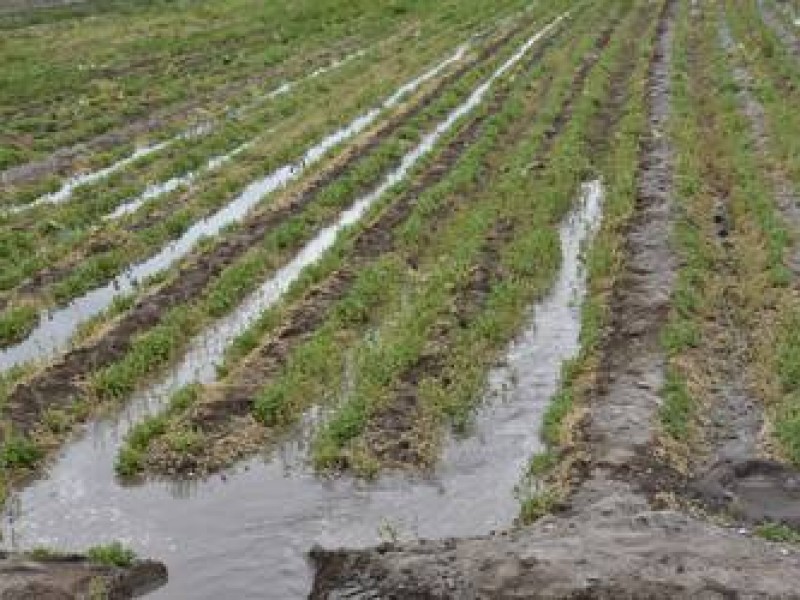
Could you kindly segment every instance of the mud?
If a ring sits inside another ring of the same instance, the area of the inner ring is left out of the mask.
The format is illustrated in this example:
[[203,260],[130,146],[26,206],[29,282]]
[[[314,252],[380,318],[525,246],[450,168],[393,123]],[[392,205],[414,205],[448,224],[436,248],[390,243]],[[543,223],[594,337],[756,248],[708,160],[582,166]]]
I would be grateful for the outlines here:
[[657,32],[657,40],[649,74],[648,97],[650,130],[644,141],[640,156],[635,212],[627,232],[625,249],[626,265],[612,293],[610,332],[603,344],[603,356],[587,428],[588,441],[594,462],[599,465],[614,467],[629,464],[636,455],[651,446],[653,441],[653,420],[660,403],[660,393],[665,377],[665,361],[660,342],[661,331],[667,320],[677,264],[669,239],[673,221],[672,150],[666,137],[670,115],[671,57],[675,3],[667,2]]
[[[197,475],[220,469],[241,456],[251,453],[261,445],[263,433],[248,416],[257,391],[287,363],[293,350],[324,321],[333,305],[345,296],[358,270],[378,257],[395,250],[397,242],[395,236],[397,227],[410,215],[423,191],[442,180],[475,139],[479,138],[490,116],[501,108],[504,89],[492,96],[488,110],[464,126],[428,166],[408,185],[408,189],[354,238],[346,267],[334,273],[308,293],[304,299],[298,302],[284,318],[280,329],[271,336],[268,342],[250,355],[234,377],[238,382],[217,386],[189,417],[190,426],[211,434],[201,456],[192,457],[174,453],[160,447],[153,455],[148,470],[170,475],[191,473]],[[488,90],[488,84],[483,84],[463,106],[474,105]],[[499,76],[505,70],[501,67],[489,81]],[[550,31],[546,28],[535,40]]]
[[0,556],[0,597],[4,600],[83,600],[91,598],[103,598],[109,600],[123,600],[141,596],[165,584],[167,580],[167,569],[162,563],[151,561],[136,561],[130,566],[125,568],[104,566],[92,563],[80,555],[67,555],[43,559],[38,559],[22,554],[11,554],[3,552]]
[[800,530],[800,472],[784,464],[765,459],[752,458],[726,461],[717,464],[692,485],[691,491],[708,506],[717,511],[725,513],[737,521],[749,524],[759,524],[765,522],[780,523]]
[[632,599],[671,600],[675,599],[800,598],[795,584],[800,574],[800,554],[795,547],[768,543],[671,511],[652,511],[644,500],[620,483],[609,495],[585,507],[577,514],[544,518],[531,527],[488,537],[414,542],[402,546],[387,544],[371,550],[314,550],[310,553],[318,572],[310,598],[315,600],[352,599],[436,599],[575,598],[605,600]]

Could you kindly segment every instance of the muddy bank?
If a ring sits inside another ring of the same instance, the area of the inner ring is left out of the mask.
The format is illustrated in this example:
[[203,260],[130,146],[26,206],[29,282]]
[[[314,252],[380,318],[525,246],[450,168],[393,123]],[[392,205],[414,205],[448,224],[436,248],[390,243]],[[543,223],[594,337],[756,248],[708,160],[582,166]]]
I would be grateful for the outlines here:
[[418,542],[402,546],[387,544],[372,550],[354,551],[312,550],[311,556],[318,569],[311,599],[383,599],[574,598],[600,599],[643,598],[654,599],[743,598],[800,598],[796,585],[800,572],[800,553],[796,548],[743,536],[735,531],[717,527],[677,512],[651,510],[643,499],[622,487],[575,515],[544,518],[533,527],[482,538]]
[[80,555],[65,555],[38,559],[29,555],[1,553],[0,558],[0,597],[4,600],[74,600],[90,598],[101,598],[109,600],[122,600],[141,596],[165,584],[167,580],[167,569],[162,563],[147,560],[134,562],[130,567],[105,566],[93,563]]

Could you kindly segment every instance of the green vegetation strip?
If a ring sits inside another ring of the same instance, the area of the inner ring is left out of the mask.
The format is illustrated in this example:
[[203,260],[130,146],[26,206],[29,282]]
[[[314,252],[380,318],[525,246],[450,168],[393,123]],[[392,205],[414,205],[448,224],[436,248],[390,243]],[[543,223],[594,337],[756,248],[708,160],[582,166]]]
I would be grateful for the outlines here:
[[[87,204],[75,201],[58,208],[52,218],[37,218],[30,226],[20,227],[11,222],[0,246],[1,289],[11,290],[21,285],[30,277],[44,277],[44,291],[35,286],[32,290],[40,300],[61,304],[109,280],[130,264],[148,256],[161,246],[183,234],[195,222],[223,206],[250,183],[298,157],[303,150],[341,123],[348,122],[430,62],[429,54],[421,53],[419,62],[411,61],[402,69],[388,73],[384,62],[359,70],[341,84],[360,90],[357,94],[339,92],[332,111],[330,95],[310,92],[302,97],[302,109],[290,119],[285,119],[270,133],[223,168],[198,179],[191,190],[178,190],[166,195],[148,215],[112,223],[98,230],[92,226],[85,212]],[[74,216],[59,220],[59,212]],[[20,296],[26,296],[24,284]]]
[[[466,233],[454,232],[449,252],[464,262],[436,266],[445,282],[432,278],[407,301],[407,307],[376,334],[377,342],[366,340],[357,352],[357,385],[333,417],[325,423],[314,444],[314,458],[318,468],[346,465],[362,473],[372,473],[382,465],[387,444],[399,444],[398,456],[389,456],[389,462],[433,464],[438,456],[442,427],[447,421],[464,430],[481,395],[489,368],[528,315],[529,305],[550,287],[561,263],[557,225],[573,204],[580,183],[588,174],[590,154],[585,142],[592,121],[608,90],[608,73],[620,56],[621,41],[632,35],[631,24],[635,22],[631,15],[589,76],[569,121],[555,142],[543,173],[534,177],[526,168],[536,156],[539,143],[550,123],[537,123],[503,163],[510,166],[481,195],[484,202],[462,217],[470,224]],[[495,275],[474,288],[470,279],[482,266]],[[374,425],[374,418],[388,413],[390,423]],[[479,298],[474,307],[470,305],[477,290]],[[411,421],[398,427],[397,419]],[[416,399],[408,406],[409,393]]]
[[[718,42],[719,23],[716,11],[704,11],[702,19],[690,18],[684,9],[679,23],[675,59],[675,113],[674,136],[676,143],[678,196],[683,210],[674,239],[683,262],[673,300],[673,313],[663,341],[669,356],[670,372],[661,414],[666,439],[679,463],[688,461],[689,443],[702,440],[701,417],[708,411],[720,375],[712,357],[721,352],[732,353],[731,347],[743,336],[752,355],[740,368],[747,370],[744,381],[762,390],[774,387],[782,372],[767,365],[775,362],[781,346],[764,343],[774,335],[775,309],[786,303],[790,274],[783,261],[791,239],[775,205],[772,189],[757,152],[753,152],[752,132],[746,117],[742,114],[730,63]],[[720,231],[718,222],[721,209],[725,231]]]
[[191,4],[139,3],[89,17],[82,15],[29,26],[6,26],[1,23],[4,42],[0,55],[4,67],[0,81],[0,116],[5,124],[0,143],[0,169],[35,159],[60,147],[82,141],[158,111],[176,112],[192,106],[191,99],[215,96],[221,86],[228,86],[230,96],[263,79],[265,70],[272,77],[283,75],[286,62],[302,63],[303,57],[323,54],[330,47],[348,48],[356,38],[367,43],[387,37],[400,29],[415,28],[425,35],[446,28],[467,32],[499,13],[515,10],[525,3],[518,0],[502,0],[491,5],[473,0],[430,4],[404,0],[387,5],[361,0],[344,4],[337,0],[302,0],[288,4],[266,4],[257,0],[206,0]]
[[[291,241],[299,242],[298,237],[313,233],[303,222],[309,215],[301,214],[298,221],[285,223],[267,235],[263,245],[257,247],[221,274],[192,305],[177,307],[166,314],[160,325],[136,338],[129,352],[119,362],[94,374],[86,385],[84,399],[77,399],[71,405],[62,400],[63,412],[52,419],[43,419],[41,431],[37,435],[37,442],[53,448],[76,421],[86,417],[88,407],[94,406],[99,401],[124,398],[145,376],[151,376],[179,355],[191,335],[212,318],[220,315],[235,303],[232,299],[240,299],[256,285],[262,277],[273,270],[277,262],[290,255]],[[325,215],[335,207],[336,202],[348,203],[359,190],[357,179],[335,181],[322,198],[327,201],[311,205],[309,214]],[[375,174],[369,167],[361,171],[354,171],[353,178]],[[434,111],[438,108],[434,105],[430,110]],[[453,99],[442,99],[446,103]],[[464,83],[470,82],[468,76]]]

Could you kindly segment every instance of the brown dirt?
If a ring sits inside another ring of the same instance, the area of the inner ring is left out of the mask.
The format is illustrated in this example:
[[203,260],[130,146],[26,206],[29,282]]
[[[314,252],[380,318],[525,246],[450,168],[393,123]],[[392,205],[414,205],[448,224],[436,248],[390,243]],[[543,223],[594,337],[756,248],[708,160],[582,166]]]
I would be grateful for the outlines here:
[[27,556],[2,553],[0,557],[0,599],[5,600],[84,600],[90,598],[103,598],[109,600],[122,600],[136,597],[154,590],[167,582],[167,571],[163,564],[151,561],[138,561],[128,568],[109,567],[93,564],[77,554],[42,560],[35,560]]

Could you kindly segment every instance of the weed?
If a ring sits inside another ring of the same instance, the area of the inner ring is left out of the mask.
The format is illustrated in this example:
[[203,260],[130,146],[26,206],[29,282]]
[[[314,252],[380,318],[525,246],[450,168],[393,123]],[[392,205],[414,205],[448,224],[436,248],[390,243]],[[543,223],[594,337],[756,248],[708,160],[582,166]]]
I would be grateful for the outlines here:
[[128,567],[132,565],[136,559],[136,555],[134,551],[126,547],[121,543],[116,541],[105,545],[100,545],[92,547],[87,550],[86,554],[90,561],[101,565],[117,567]]

